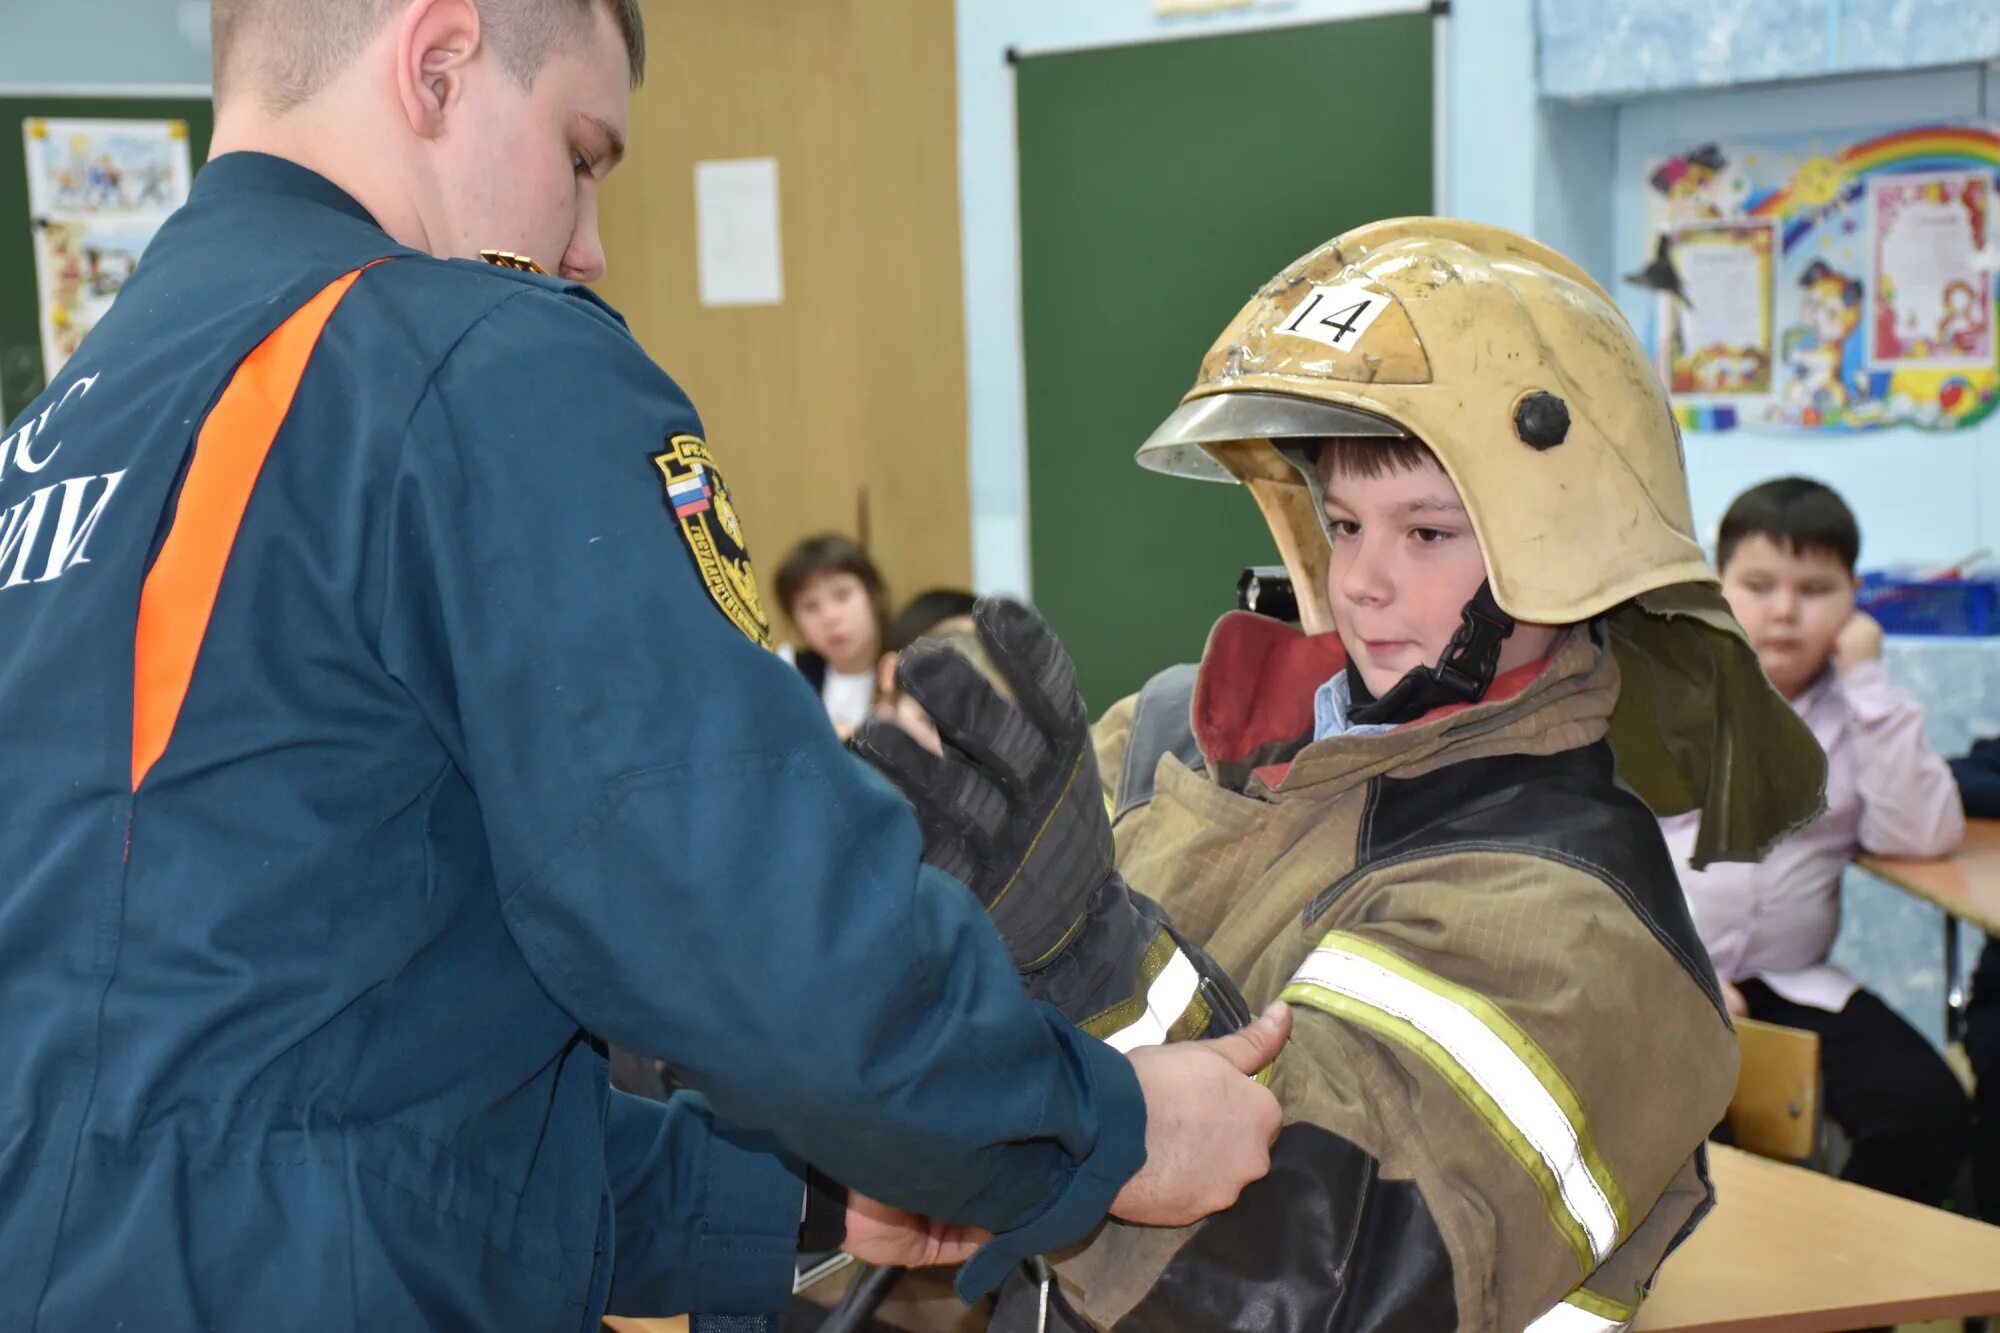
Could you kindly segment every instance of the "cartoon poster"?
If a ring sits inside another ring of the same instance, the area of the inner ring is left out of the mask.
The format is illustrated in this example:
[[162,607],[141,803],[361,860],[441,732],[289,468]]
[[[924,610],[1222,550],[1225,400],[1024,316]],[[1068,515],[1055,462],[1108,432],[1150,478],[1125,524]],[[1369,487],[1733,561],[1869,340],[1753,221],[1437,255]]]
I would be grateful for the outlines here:
[[[1631,280],[1662,292],[1654,342],[1684,429],[1724,430],[1742,426],[1852,432],[1899,425],[1942,430],[1969,426],[2000,408],[2000,341],[1993,326],[2000,307],[2000,242],[1994,235],[1992,208],[2000,192],[2000,132],[1981,126],[1925,126],[1866,136],[1842,145],[1809,135],[1763,144],[1707,144],[1647,165],[1648,220],[1660,253]],[[1770,270],[1772,337],[1768,377],[1754,382],[1718,338],[1715,368],[1705,375],[1698,352],[1681,368],[1693,330],[1747,329],[1746,296],[1721,282],[1717,268],[1749,274],[1747,259],[1719,260],[1711,251],[1733,226],[1766,226],[1776,248]]]
[[1771,391],[1774,231],[1768,222],[1705,221],[1676,224],[1669,233],[1685,298],[1662,297],[1661,320],[1666,331],[1662,371],[1674,394],[1715,398],[1768,395]]
[[1869,332],[1869,365],[1883,368],[1920,367],[1980,368],[1995,363],[1991,285],[1978,281],[1978,266],[1990,230],[1993,181],[1991,175],[1957,172],[1882,178],[1869,182],[1874,296]]
[[90,121],[31,118],[23,122],[31,221],[38,283],[45,376],[52,380],[111,304],[161,223],[188,198],[192,175],[188,129],[183,121],[108,120]]

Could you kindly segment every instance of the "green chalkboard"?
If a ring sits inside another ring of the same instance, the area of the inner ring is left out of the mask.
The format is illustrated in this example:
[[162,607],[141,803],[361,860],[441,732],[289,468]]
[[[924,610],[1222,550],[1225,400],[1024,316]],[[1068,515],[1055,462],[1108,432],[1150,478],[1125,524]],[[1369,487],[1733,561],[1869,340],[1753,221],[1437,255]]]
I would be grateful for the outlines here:
[[1166,665],[1197,658],[1213,620],[1232,604],[1235,578],[1245,564],[1276,562],[1275,549],[1248,495],[1241,488],[1161,476],[1138,468],[1132,454],[1190,386],[1203,353],[1259,285],[1291,260],[1346,228],[1381,217],[1428,213],[1432,205],[1432,41],[1430,16],[1414,14],[1021,58],[1016,65],[1032,589],[1037,603],[1074,653],[1087,702],[1098,712]]
[[207,99],[39,96],[0,97],[0,403],[5,405],[0,420],[20,414],[46,385],[39,328],[39,305],[34,254],[34,223],[30,215],[23,124],[30,119],[143,120],[183,120],[189,126],[190,156],[196,170],[205,161],[212,132],[212,109]]

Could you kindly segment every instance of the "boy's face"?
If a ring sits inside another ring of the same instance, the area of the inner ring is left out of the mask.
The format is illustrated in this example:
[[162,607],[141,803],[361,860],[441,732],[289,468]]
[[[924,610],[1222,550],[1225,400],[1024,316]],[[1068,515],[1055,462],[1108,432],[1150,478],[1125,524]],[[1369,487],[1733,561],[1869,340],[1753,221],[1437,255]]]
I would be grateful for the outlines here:
[[[1487,577],[1483,555],[1455,486],[1436,463],[1426,462],[1414,468],[1390,470],[1374,478],[1324,471],[1327,516],[1332,534],[1327,593],[1339,637],[1370,691],[1379,698],[1412,669],[1438,664],[1461,623],[1464,609]],[[1547,656],[1558,628],[1522,623],[1503,645],[1498,673]]]
[[790,617],[808,648],[822,656],[837,670],[848,673],[874,669],[879,653],[874,608],[865,584],[857,575],[845,572],[825,572],[807,579],[790,610]]
[[1734,549],[1721,575],[1724,594],[1750,639],[1768,678],[1786,699],[1796,698],[1816,677],[1833,653],[1836,638],[1854,611],[1855,580],[1837,553],[1817,546],[1790,550],[1763,533],[1746,535]]

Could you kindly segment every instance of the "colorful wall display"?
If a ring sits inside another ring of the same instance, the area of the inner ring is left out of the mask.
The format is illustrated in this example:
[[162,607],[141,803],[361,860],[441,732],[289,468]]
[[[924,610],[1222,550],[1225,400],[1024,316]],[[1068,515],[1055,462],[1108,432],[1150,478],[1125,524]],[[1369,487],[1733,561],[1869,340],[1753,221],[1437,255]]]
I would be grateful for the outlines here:
[[109,307],[157,229],[188,198],[192,175],[188,124],[178,120],[74,120],[32,118],[23,122],[31,222],[34,229],[44,375],[52,379]]
[[1937,125],[1885,132],[1835,146],[1811,135],[1765,144],[1709,143],[1648,164],[1646,185],[1650,227],[1665,249],[1636,280],[1660,290],[1655,352],[1685,429],[1724,430],[1740,426],[1855,432],[1902,424],[1933,430],[1962,429],[2000,408],[2000,242],[1992,214],[2000,196],[2000,131],[1982,126]]

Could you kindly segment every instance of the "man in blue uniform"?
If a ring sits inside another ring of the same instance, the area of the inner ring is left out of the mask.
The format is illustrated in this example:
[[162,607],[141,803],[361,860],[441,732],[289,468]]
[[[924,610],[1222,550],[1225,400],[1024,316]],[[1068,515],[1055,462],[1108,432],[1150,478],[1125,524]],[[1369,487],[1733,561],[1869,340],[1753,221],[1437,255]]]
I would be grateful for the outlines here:
[[[1284,1039],[1276,1019],[1221,1042],[1116,1053],[1028,1003],[975,896],[920,860],[919,829],[896,793],[836,745],[809,691],[770,653],[740,530],[690,403],[576,281],[598,276],[594,194],[619,152],[627,84],[643,58],[635,0],[217,0],[217,154],[92,338],[0,442],[0,1294],[2,1329],[587,1329],[602,1312],[775,1311],[788,1295],[811,1166],[860,1192],[845,1214],[850,1249],[887,1263],[970,1259],[960,1289],[983,1290],[1020,1257],[1076,1240],[1105,1214],[1178,1224],[1225,1205],[1266,1167],[1276,1103],[1250,1078]],[[606,1094],[603,1041],[667,1060],[697,1095],[662,1105]],[[1065,873],[1059,849],[1004,836],[1016,896]],[[481,246],[558,258],[555,278],[455,258]],[[1054,789],[1035,807],[1046,828],[1068,794]]]

